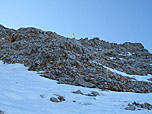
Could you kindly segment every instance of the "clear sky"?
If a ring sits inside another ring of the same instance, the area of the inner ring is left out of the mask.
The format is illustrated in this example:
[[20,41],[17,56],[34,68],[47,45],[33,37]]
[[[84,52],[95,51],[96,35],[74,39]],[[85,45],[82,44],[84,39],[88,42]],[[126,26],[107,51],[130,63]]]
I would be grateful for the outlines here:
[[63,36],[72,37],[72,33],[75,33],[75,38],[82,38],[87,37],[92,38],[97,36],[104,40],[111,42],[121,43],[126,42],[139,42],[143,44],[145,48],[152,52],[152,0],[0,0],[0,24],[4,25],[4,26],[13,28],[17,29],[21,27],[35,27],[40,29],[53,31]]

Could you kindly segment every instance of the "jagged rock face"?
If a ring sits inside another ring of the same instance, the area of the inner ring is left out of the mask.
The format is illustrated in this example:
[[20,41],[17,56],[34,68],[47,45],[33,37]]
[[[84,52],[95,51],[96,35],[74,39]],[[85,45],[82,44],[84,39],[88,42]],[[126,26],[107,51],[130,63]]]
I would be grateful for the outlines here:
[[[152,74],[152,59],[152,55],[144,48],[142,44],[138,43],[131,43],[127,42],[123,44],[110,43],[96,38],[89,40],[87,38],[78,40],[74,39],[67,38],[59,35],[53,32],[47,31],[43,31],[39,29],[33,28],[21,28],[17,30],[10,29],[3,27],[5,26],[0,25],[0,59],[4,61],[4,63],[22,63],[30,69],[28,70],[41,71],[45,71],[41,75],[48,78],[58,80],[58,83],[62,83],[80,86],[95,88],[99,88],[105,90],[121,91],[140,92],[152,92],[152,84],[147,82],[140,82],[128,77],[124,77],[118,74],[112,72],[103,67],[102,65],[110,67],[129,74],[142,75]],[[95,63],[97,63],[103,64],[101,65]]]

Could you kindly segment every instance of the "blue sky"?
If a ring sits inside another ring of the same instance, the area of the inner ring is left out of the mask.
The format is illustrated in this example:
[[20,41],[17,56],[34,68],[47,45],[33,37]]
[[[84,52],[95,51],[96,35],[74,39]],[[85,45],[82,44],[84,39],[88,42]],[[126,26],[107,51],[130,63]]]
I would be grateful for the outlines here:
[[30,26],[40,28],[40,29],[53,31],[63,36],[72,37],[72,33],[75,33],[75,38],[82,38],[87,37],[92,38],[97,36],[104,40],[111,42],[121,43],[126,42],[139,42],[143,44],[145,48],[152,52],[152,0],[23,0],[0,0],[0,24],[4,25],[4,26],[13,28],[17,29],[21,27],[28,27]]

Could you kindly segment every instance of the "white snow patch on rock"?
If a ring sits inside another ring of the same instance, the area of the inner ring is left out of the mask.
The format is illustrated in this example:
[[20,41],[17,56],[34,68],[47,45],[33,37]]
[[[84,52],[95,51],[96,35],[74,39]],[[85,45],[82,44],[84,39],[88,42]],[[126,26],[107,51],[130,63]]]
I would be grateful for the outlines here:
[[130,75],[120,71],[113,69],[103,65],[103,67],[104,67],[109,70],[118,74],[122,75],[123,76],[127,76],[133,78],[134,78],[138,81],[145,81],[149,82],[148,78],[149,79],[152,78],[152,75],[149,74],[148,76],[138,75]]
[[119,74],[123,76],[127,76],[133,78],[134,78],[138,81],[145,81],[150,82],[148,79],[152,78],[152,75],[148,74],[148,76],[138,75],[130,75],[123,72],[119,71],[115,69],[110,68],[101,64],[94,61],[92,62],[99,65],[101,65],[105,68],[111,71],[112,72]]
[[116,59],[114,57],[110,57],[110,59]]
[[131,56],[132,55],[129,51],[128,54],[128,56]]

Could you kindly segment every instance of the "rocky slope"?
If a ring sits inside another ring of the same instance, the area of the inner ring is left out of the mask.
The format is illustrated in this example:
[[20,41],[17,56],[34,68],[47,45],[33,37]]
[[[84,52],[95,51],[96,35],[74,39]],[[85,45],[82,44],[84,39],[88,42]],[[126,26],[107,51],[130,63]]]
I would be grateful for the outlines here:
[[58,83],[62,83],[93,88],[99,88],[103,90],[121,91],[136,92],[144,93],[148,92],[152,92],[152,83],[149,82],[139,81],[129,77],[125,77],[118,74],[112,72],[104,67],[105,66],[124,72],[128,74],[141,75],[145,75],[152,74],[152,54],[147,51],[149,50],[144,49],[143,45],[139,43],[133,43],[127,42],[123,44],[110,43],[99,39],[98,37],[88,40],[88,38],[83,38],[79,40],[64,37],[59,35],[54,32],[48,31],[42,31],[42,30],[30,27],[28,28],[21,28],[17,30],[7,28],[1,25],[0,26],[0,59],[4,61],[4,63],[22,63],[30,69],[28,70],[40,71],[44,71],[41,76],[56,80],[58,80]]

